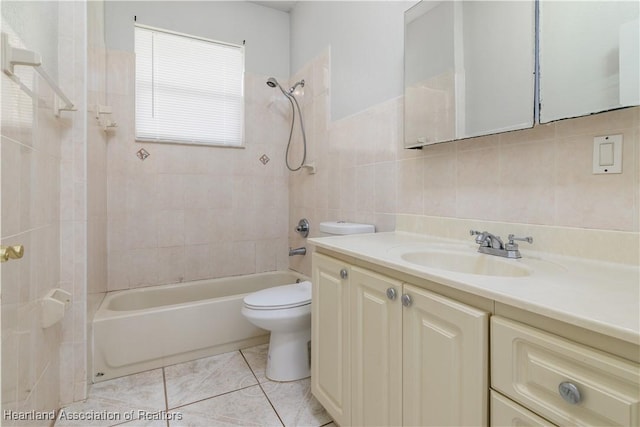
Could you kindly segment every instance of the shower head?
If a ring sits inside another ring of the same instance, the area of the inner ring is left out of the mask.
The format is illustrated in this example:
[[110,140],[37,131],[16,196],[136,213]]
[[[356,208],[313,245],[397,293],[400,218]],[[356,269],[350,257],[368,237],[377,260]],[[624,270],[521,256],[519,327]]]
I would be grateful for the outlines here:
[[281,91],[286,97],[290,97],[291,95],[285,91],[274,77],[269,77],[267,80],[266,84],[270,87],[273,88],[278,87]]
[[279,85],[277,81],[274,77],[269,77],[266,83],[269,87],[274,88]]

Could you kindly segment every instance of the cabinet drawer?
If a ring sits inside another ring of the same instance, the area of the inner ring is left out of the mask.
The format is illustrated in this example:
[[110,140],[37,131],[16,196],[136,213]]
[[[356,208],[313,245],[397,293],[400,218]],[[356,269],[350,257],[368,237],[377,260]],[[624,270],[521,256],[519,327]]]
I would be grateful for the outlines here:
[[[491,317],[491,381],[492,387],[558,425],[637,426],[640,422],[640,367],[632,363],[524,325],[497,317]],[[560,394],[559,385],[565,383],[564,390],[570,389],[568,398],[574,397],[575,403],[568,403]]]
[[491,391],[490,414],[491,412],[491,427],[498,427],[511,426],[516,427],[531,427],[554,426],[554,425],[523,407],[494,391]]

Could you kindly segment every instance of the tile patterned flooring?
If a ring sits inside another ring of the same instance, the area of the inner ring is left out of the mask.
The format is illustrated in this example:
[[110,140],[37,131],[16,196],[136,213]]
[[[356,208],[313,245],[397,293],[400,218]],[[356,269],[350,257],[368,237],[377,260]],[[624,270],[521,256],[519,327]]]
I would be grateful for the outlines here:
[[[63,408],[66,419],[58,418],[55,427],[81,426],[164,427],[265,426],[318,426],[336,427],[327,413],[310,393],[310,378],[292,382],[281,383],[268,380],[265,375],[268,344],[250,348],[97,383],[91,387],[88,399]],[[97,418],[111,418],[87,420],[87,415]]]

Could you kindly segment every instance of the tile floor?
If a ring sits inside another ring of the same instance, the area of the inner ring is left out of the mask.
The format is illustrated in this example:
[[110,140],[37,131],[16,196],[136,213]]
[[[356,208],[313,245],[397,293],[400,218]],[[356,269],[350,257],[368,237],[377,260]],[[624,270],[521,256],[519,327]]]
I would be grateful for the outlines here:
[[[309,378],[293,382],[281,383],[268,380],[265,375],[266,360],[268,344],[250,348],[93,384],[90,390],[88,399],[63,408],[55,427],[81,426],[164,427],[264,426],[335,426],[327,413],[311,394]],[[87,419],[88,416],[103,419]],[[65,413],[66,419],[60,418]]]

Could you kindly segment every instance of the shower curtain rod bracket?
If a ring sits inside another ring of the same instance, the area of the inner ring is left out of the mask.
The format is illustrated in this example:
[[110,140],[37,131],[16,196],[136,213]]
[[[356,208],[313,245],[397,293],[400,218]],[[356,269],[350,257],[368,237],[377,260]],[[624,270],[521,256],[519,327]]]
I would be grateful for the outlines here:
[[35,97],[33,91],[23,84],[14,72],[14,66],[17,65],[31,66],[47,83],[52,88],[55,93],[54,100],[54,112],[57,118],[60,116],[60,111],[77,111],[73,103],[64,93],[57,84],[45,71],[42,67],[41,55],[36,52],[11,46],[8,39],[8,34],[3,32],[1,35],[1,64],[3,72],[6,74],[15,82],[30,96]]
[[78,110],[77,109],[73,104],[68,104],[57,95],[54,95],[54,107],[53,105],[54,114],[56,117],[60,117],[60,112],[63,111],[70,111],[74,112]]
[[33,51],[12,47],[9,43],[7,33],[2,33],[2,68],[5,73],[10,76],[14,75],[14,65],[39,66],[41,65],[41,56],[37,53]]

